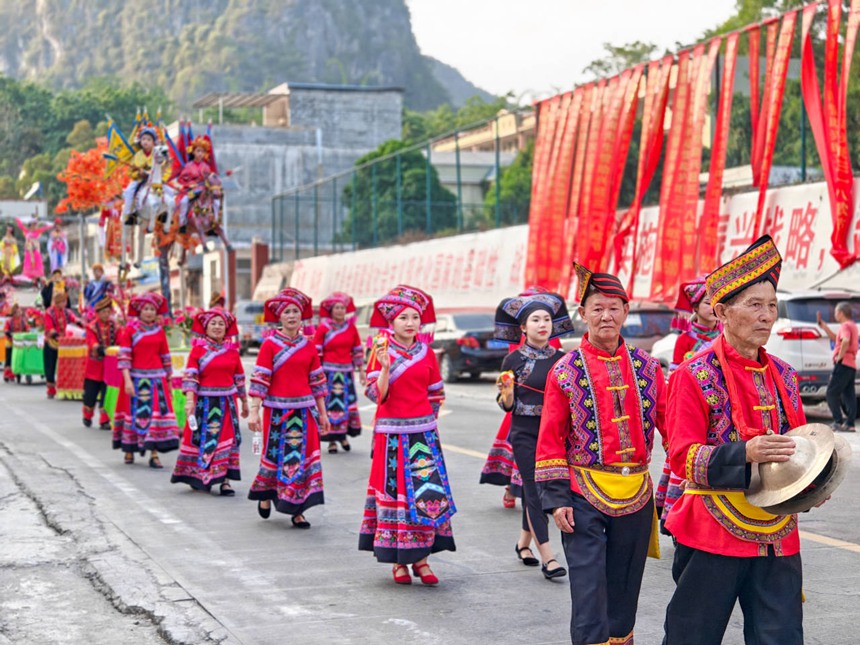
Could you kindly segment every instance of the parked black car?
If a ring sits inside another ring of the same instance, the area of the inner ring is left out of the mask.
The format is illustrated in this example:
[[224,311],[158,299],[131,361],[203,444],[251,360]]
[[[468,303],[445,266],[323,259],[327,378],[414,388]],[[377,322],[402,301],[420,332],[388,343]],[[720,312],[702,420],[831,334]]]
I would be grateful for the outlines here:
[[434,341],[431,346],[437,353],[439,360],[441,373],[444,381],[450,383],[456,382],[462,374],[466,373],[472,378],[478,378],[482,373],[498,371],[504,358],[509,352],[509,343],[493,339],[494,321],[494,312],[487,310],[463,310],[448,312],[437,312]]

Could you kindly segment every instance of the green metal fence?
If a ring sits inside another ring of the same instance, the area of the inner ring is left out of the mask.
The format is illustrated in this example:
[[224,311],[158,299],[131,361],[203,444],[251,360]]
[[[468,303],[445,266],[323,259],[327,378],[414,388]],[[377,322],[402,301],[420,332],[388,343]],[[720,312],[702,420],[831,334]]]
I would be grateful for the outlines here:
[[328,253],[376,247],[442,236],[527,223],[530,192],[527,186],[511,195],[503,195],[498,179],[515,157],[514,151],[503,152],[499,143],[497,123],[495,150],[479,152],[481,162],[463,160],[476,153],[461,152],[459,145],[460,130],[435,139],[454,137],[454,150],[441,153],[432,149],[430,142],[400,147],[393,152],[358,166],[277,195],[272,198],[271,258],[280,261]]

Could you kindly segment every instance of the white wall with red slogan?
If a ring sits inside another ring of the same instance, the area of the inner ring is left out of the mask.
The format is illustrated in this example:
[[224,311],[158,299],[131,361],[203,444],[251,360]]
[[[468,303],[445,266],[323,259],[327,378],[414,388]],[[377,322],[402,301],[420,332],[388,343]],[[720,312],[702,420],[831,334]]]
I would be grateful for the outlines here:
[[[295,263],[290,285],[307,293],[317,302],[333,291],[346,291],[359,302],[372,301],[397,283],[405,283],[427,290],[434,298],[438,307],[495,307],[502,298],[516,294],[524,288],[525,258],[528,239],[528,226],[516,226],[508,228],[408,244],[304,259]],[[832,223],[826,183],[819,182],[769,190],[766,202],[767,231],[773,236],[784,259],[780,288],[787,290],[806,289],[825,281],[824,287],[860,289],[860,268],[854,265],[840,272],[837,263],[829,254]],[[757,190],[722,198],[717,239],[722,263],[734,257],[750,245],[758,197]],[[643,208],[640,222],[637,269],[634,281],[634,299],[647,299],[651,291],[659,207]],[[855,202],[849,248],[860,252],[860,209]],[[626,285],[631,262],[632,238],[630,239],[620,274]],[[860,179],[855,179],[855,195],[860,194],[857,185]]]

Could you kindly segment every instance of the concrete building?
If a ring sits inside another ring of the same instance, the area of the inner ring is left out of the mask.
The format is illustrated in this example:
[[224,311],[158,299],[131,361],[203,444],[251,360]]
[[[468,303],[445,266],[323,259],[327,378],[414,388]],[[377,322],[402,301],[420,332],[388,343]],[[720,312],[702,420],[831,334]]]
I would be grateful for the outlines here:
[[[337,209],[320,207],[311,190],[302,192],[297,209],[290,209],[282,224],[279,218],[273,231],[273,196],[309,184],[318,179],[351,169],[358,158],[372,151],[384,142],[401,136],[403,88],[295,83],[284,83],[263,94],[213,93],[200,98],[194,104],[201,118],[216,111],[219,123],[212,125],[212,137],[220,173],[232,173],[226,191],[226,219],[229,237],[237,249],[237,266],[240,297],[250,297],[251,281],[250,244],[255,237],[269,243],[276,234],[291,249],[298,235],[300,245],[309,247],[321,244],[314,237],[315,226],[336,237],[342,222]],[[223,123],[225,110],[260,108],[260,123],[233,124]],[[343,185],[328,186],[338,201]],[[324,197],[331,204],[332,193]]]
[[[461,151],[459,155],[459,196],[458,188],[457,153],[434,151],[431,155],[431,162],[437,171],[441,184],[461,200],[465,225],[469,227],[471,221],[479,217],[483,210],[483,203],[488,189],[496,177],[495,152],[477,152]],[[499,154],[499,165],[501,170],[511,164],[516,156],[515,152],[504,152]]]

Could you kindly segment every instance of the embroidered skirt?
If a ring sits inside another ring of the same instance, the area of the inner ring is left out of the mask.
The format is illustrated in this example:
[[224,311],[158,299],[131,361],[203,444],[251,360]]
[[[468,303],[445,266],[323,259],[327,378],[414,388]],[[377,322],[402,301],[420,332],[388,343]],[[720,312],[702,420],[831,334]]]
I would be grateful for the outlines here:
[[122,388],[119,395],[114,416],[113,435],[113,447],[124,452],[139,452],[143,455],[147,449],[162,452],[172,451],[179,447],[179,431],[172,405],[172,391],[167,377],[132,377],[135,390],[132,397]]
[[410,434],[378,434],[374,436],[373,458],[363,519],[359,539],[359,550],[372,551],[379,562],[406,564],[414,563],[433,553],[445,550],[456,550],[449,519],[456,511],[449,484],[444,459],[436,430],[429,431]]
[[171,479],[171,483],[186,483],[195,489],[209,491],[213,485],[222,484],[226,479],[240,481],[240,453],[241,435],[234,396],[199,396],[196,401],[195,410],[197,429],[192,431],[186,421],[179,453]]
[[261,457],[259,470],[249,492],[249,500],[272,500],[276,511],[291,515],[299,515],[309,508],[324,503],[323,485],[317,412],[315,408],[281,409],[264,407],[263,412],[263,453]]
[[506,413],[503,419],[481,472],[480,483],[502,486],[509,486],[512,496],[522,497],[522,479],[515,462],[512,445],[509,441],[509,437],[511,425],[511,413]]
[[326,398],[326,407],[331,428],[329,433],[320,437],[324,440],[333,441],[343,440],[347,436],[354,437],[360,435],[362,428],[358,408],[354,377],[352,372],[330,370],[326,372],[328,391]]

